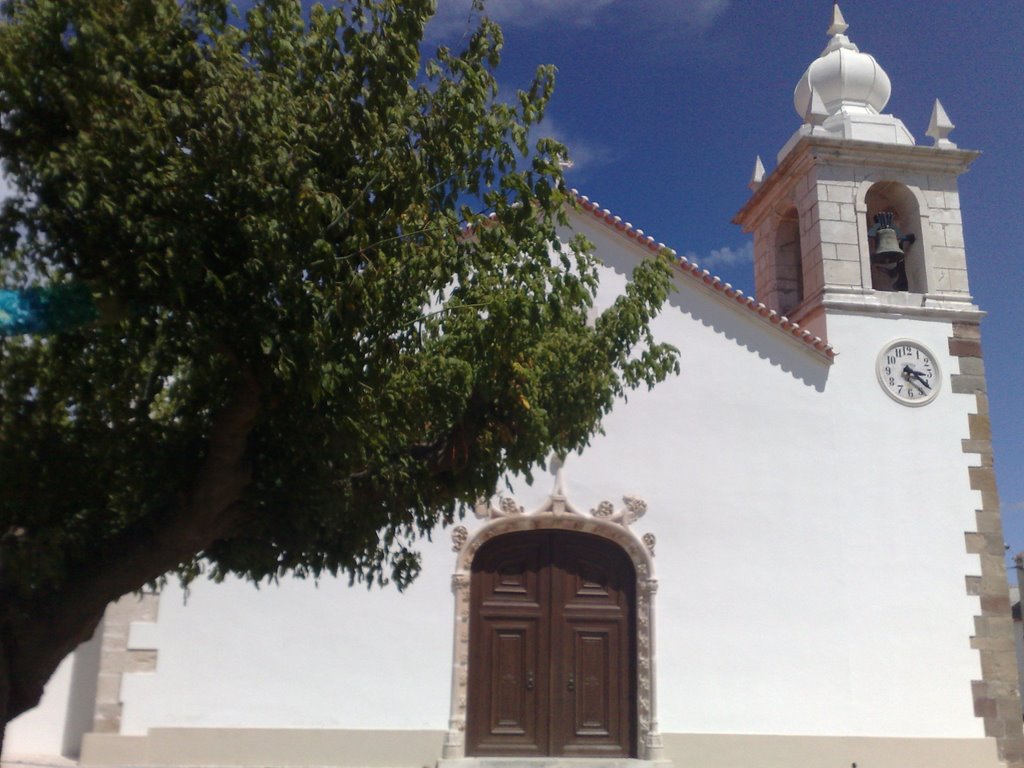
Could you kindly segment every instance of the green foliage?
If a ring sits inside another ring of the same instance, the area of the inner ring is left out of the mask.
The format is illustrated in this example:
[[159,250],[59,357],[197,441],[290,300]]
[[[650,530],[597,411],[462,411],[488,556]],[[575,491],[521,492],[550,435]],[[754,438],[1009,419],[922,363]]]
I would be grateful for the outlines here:
[[670,290],[664,261],[645,262],[618,303],[588,324],[596,283],[595,261],[580,240],[560,247],[555,234],[570,201],[558,165],[564,149],[548,139],[530,147],[531,127],[541,120],[554,83],[548,66],[511,104],[498,99],[494,73],[503,41],[498,27],[484,19],[459,53],[442,48],[428,62],[421,59],[423,29],[433,12],[432,0],[352,0],[304,11],[295,0],[262,0],[239,22],[225,0],[7,0],[0,7],[0,154],[17,192],[0,215],[0,279],[5,287],[82,282],[116,312],[112,319],[42,338],[0,339],[0,588],[7,599],[29,602],[98,572],[141,540],[154,542],[183,525],[181,510],[193,501],[219,439],[217,419],[248,381],[258,391],[259,409],[244,436],[247,483],[222,511],[230,523],[188,533],[195,545],[178,569],[186,579],[205,568],[258,580],[291,571],[304,575],[345,572],[356,578],[407,583],[417,569],[413,540],[496,487],[505,472],[526,472],[549,454],[584,447],[617,396],[638,385],[652,385],[676,369],[675,352],[652,341],[647,325]]

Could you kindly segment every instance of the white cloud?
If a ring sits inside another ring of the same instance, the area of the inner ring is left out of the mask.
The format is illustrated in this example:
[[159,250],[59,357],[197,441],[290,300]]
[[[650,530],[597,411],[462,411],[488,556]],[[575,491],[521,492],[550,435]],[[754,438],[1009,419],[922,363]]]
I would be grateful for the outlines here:
[[749,241],[735,249],[728,246],[711,250],[709,254],[703,256],[691,251],[685,254],[687,259],[697,263],[702,267],[707,269],[753,263],[753,242]]
[[[732,0],[486,0],[485,14],[503,25],[525,27],[554,22],[576,26],[590,26],[602,21],[620,23],[680,24],[688,28],[705,29],[729,6]],[[472,0],[439,0],[437,12],[430,31],[437,36],[446,36],[461,29],[467,30],[473,26],[467,23],[472,16]]]
[[552,138],[567,147],[572,166],[568,173],[574,176],[584,175],[588,170],[607,164],[615,158],[612,150],[605,146],[567,132],[555,121],[546,116],[543,121],[533,129],[532,133],[535,138],[544,137]]
[[560,140],[567,148],[571,164],[571,170],[574,175],[582,175],[593,168],[605,165],[614,159],[613,151],[604,146],[581,139]]

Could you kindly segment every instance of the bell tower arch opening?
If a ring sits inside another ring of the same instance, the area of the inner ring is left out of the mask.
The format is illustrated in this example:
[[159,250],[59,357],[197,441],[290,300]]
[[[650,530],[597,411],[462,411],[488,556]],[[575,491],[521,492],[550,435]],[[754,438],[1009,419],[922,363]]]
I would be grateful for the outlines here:
[[896,181],[881,181],[870,185],[865,196],[866,217],[869,236],[871,288],[877,291],[905,291],[913,293],[925,293],[928,288],[923,243],[919,241],[921,234],[921,213],[917,197],[907,185]]
[[804,299],[803,262],[800,221],[796,207],[792,206],[780,217],[775,239],[775,290],[774,302],[768,304],[781,314],[787,315],[800,305]]

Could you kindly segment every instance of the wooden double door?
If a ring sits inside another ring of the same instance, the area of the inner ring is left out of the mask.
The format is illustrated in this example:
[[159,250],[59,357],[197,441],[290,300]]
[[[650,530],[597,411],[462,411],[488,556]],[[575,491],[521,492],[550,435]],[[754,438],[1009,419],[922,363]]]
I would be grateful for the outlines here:
[[472,571],[467,716],[467,755],[480,756],[636,757],[635,572],[630,559],[614,543],[593,535],[557,530],[516,532],[498,537],[484,545],[475,557]]

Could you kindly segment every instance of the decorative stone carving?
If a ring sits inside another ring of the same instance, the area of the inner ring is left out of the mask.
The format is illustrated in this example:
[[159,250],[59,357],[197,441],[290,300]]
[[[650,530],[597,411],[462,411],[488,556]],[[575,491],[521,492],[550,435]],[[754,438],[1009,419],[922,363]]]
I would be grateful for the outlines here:
[[479,498],[474,507],[474,515],[479,519],[488,519],[490,512],[490,503],[488,499],[484,498]]
[[628,515],[628,519],[624,524],[628,525],[640,518],[647,512],[647,505],[644,500],[634,497],[627,496],[623,499],[626,506],[626,511]]
[[518,515],[524,513],[524,508],[513,499],[509,497],[502,497],[499,502],[500,513],[504,516]]
[[452,550],[456,552],[460,551],[465,544],[468,538],[468,530],[464,525],[459,525],[454,528],[451,533],[451,537],[453,544]]
[[647,533],[643,535],[642,539],[647,549],[651,553],[652,557],[655,553],[656,538],[654,534],[650,533]]
[[[474,508],[475,515],[480,519],[492,521],[516,517],[538,519],[546,515],[564,515],[570,519],[557,527],[575,530],[588,530],[587,520],[599,520],[611,522],[627,527],[644,515],[647,509],[647,503],[638,497],[630,496],[623,497],[623,507],[617,510],[612,502],[602,501],[588,515],[578,510],[560,492],[552,495],[543,506],[529,513],[513,497],[501,496],[495,505],[484,500],[478,501]],[[623,548],[630,550],[637,541],[631,541]],[[479,535],[473,537],[474,541],[471,547],[479,541]],[[453,540],[456,533],[453,529]]]

